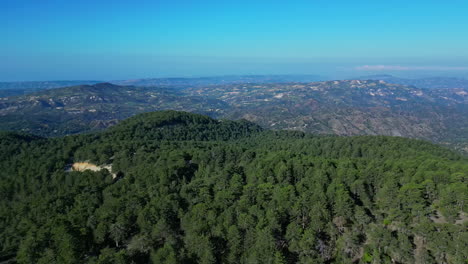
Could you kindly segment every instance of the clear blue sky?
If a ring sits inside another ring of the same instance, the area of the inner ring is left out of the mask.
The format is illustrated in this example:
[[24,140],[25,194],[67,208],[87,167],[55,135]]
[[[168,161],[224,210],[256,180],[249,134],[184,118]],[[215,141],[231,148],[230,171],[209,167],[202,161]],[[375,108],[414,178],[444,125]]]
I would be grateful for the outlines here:
[[96,79],[104,80],[168,76],[188,76],[234,74],[268,74],[272,73],[301,74],[358,74],[372,72],[423,72],[467,74],[468,67],[468,0],[434,1],[429,0],[355,1],[348,0],[266,1],[243,0],[231,1],[211,0],[188,1],[168,0],[142,1],[100,0],[1,0],[0,8],[0,81],[17,80]]

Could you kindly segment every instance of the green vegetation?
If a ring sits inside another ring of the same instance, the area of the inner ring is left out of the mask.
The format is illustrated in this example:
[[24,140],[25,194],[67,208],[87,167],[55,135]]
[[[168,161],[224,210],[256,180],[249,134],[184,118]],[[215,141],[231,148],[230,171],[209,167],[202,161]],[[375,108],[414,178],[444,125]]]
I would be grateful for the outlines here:
[[[424,141],[382,136],[362,136],[352,137],[316,136],[294,131],[265,131],[250,122],[218,121],[201,115],[170,111],[140,114],[100,133],[46,139],[30,135],[5,132],[0,135],[0,261],[14,259],[19,263],[464,263],[467,259],[468,160],[451,151]],[[110,164],[118,177],[113,179],[109,171],[69,172],[66,168],[75,161],[88,161],[99,165]]]

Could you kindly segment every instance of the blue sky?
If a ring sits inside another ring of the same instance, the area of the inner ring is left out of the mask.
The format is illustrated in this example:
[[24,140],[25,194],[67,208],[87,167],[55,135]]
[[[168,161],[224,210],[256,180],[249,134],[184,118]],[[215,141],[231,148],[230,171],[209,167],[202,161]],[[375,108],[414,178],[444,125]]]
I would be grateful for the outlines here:
[[319,0],[297,1],[219,1],[210,0],[188,1],[166,1],[74,0],[1,0],[0,8],[0,81],[24,80],[91,79],[103,80],[153,77],[237,74],[283,74],[361,75],[371,73],[422,74],[454,75],[468,76],[468,2],[459,0],[443,1],[381,1]]

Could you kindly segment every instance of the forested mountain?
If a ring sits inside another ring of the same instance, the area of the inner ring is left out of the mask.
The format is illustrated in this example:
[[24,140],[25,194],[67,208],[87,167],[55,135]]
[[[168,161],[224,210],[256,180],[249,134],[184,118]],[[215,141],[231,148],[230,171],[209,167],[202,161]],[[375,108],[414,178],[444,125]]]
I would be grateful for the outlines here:
[[447,89],[424,89],[372,80],[354,80],[300,83],[248,83],[205,85],[182,85],[186,80],[182,79],[180,85],[148,87],[120,86],[107,83],[55,89],[48,90],[22,96],[0,98],[0,129],[22,131],[47,136],[53,136],[77,133],[101,129],[115,124],[121,119],[143,112],[168,109],[190,111],[228,119],[245,119],[255,122],[268,129],[278,129],[298,130],[321,134],[354,135],[385,135],[418,138],[449,145],[460,150],[468,151],[468,89],[461,88]]
[[[468,257],[467,207],[468,203],[468,160],[449,150],[423,141],[396,137],[374,136],[341,137],[312,135],[296,131],[268,131],[248,121],[218,121],[202,115],[171,111],[139,114],[103,132],[47,139],[25,134],[5,132],[0,135],[0,261],[15,261],[19,263],[464,263]],[[69,169],[76,162],[85,162],[108,169],[75,171]]]

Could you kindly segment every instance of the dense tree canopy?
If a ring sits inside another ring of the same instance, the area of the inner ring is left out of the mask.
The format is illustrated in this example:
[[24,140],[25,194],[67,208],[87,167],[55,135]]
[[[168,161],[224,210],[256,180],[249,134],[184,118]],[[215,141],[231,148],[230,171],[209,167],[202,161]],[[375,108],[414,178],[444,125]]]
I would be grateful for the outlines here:
[[[142,114],[101,133],[48,139],[22,134],[0,133],[0,261],[14,259],[19,263],[465,263],[467,259],[468,160],[450,151],[423,141],[381,136],[338,137],[332,136],[315,136],[293,131],[264,131],[250,122],[217,121],[204,116],[171,111]],[[112,165],[112,171],[69,171],[68,167],[76,161],[86,161],[99,165]]]

